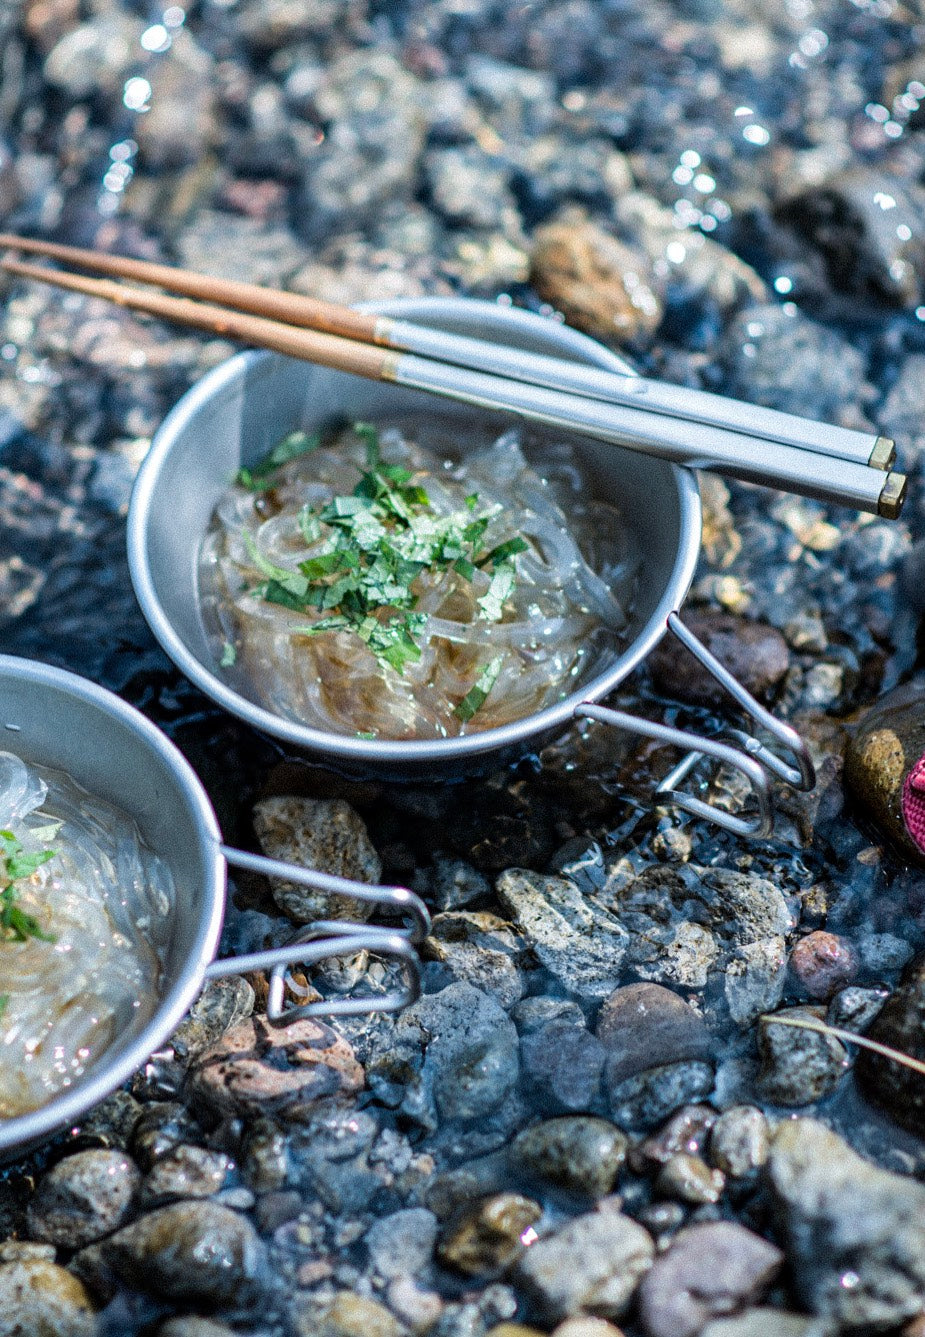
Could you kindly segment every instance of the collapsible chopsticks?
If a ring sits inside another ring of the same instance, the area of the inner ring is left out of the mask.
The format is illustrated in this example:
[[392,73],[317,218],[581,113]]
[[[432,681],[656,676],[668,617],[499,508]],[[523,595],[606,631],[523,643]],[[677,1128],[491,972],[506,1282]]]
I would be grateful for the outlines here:
[[[676,386],[584,368],[571,363],[363,313],[296,295],[91,251],[0,234],[0,243],[189,294],[206,302],[171,296],[9,260],[2,264],[8,272],[107,299],[135,310],[373,379],[386,380],[654,454],[691,467],[710,468],[745,480],[785,489],[892,518],[900,512],[905,490],[904,476],[883,471],[892,458],[892,442],[868,434],[835,428]],[[690,396],[698,412],[713,414],[708,422],[684,411]],[[394,343],[414,345],[418,352],[398,352]]]

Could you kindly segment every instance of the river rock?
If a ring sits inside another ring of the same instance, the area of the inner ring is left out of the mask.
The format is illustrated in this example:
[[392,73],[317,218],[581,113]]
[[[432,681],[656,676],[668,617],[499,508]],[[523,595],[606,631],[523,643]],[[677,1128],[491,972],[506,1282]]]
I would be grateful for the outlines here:
[[767,1161],[770,1143],[767,1119],[761,1110],[753,1106],[735,1106],[723,1112],[712,1127],[710,1138],[709,1153],[711,1162],[730,1178],[742,1178],[761,1168]]
[[266,1264],[265,1249],[248,1220],[237,1212],[210,1201],[183,1201],[156,1209],[106,1239],[99,1247],[104,1261],[128,1285],[171,1301],[195,1300],[216,1305],[242,1303],[254,1298],[262,1281]]
[[845,757],[845,780],[863,807],[886,834],[899,844],[903,851],[920,864],[925,864],[925,780],[916,779],[916,768],[925,756],[925,692],[905,685],[886,695],[866,714],[849,742]]
[[725,1186],[725,1176],[722,1171],[710,1167],[700,1156],[687,1153],[677,1153],[663,1165],[657,1177],[655,1186],[657,1193],[666,1198],[694,1205],[712,1204],[719,1201]]
[[133,1161],[122,1152],[107,1150],[87,1150],[61,1160],[41,1180],[29,1204],[27,1219],[29,1233],[36,1239],[70,1249],[77,1249],[108,1234],[121,1225],[131,1210],[142,1177]]
[[566,1320],[555,1328],[552,1337],[623,1337],[621,1330],[607,1320],[585,1315],[580,1315]]
[[522,997],[524,985],[517,963],[525,945],[511,926],[498,916],[484,911],[455,911],[434,916],[430,935],[422,946],[422,957],[441,963],[453,978],[467,982],[496,998],[502,1007],[508,1009]]
[[95,1337],[97,1324],[92,1301],[81,1282],[64,1269],[45,1259],[32,1258],[19,1261],[0,1263],[0,1337]]
[[125,79],[140,55],[140,40],[145,24],[114,7],[107,12],[101,12],[92,19],[65,32],[52,48],[45,60],[44,73],[46,81],[74,100],[96,93],[111,96],[121,92]]
[[196,1315],[185,1315],[170,1318],[157,1329],[157,1337],[235,1337],[233,1329],[221,1322]]
[[542,1208],[534,1200],[515,1193],[499,1193],[465,1208],[453,1218],[445,1229],[438,1248],[439,1255],[443,1262],[464,1274],[474,1276],[495,1273],[509,1266],[524,1250],[523,1234],[542,1216]]
[[[762,700],[768,700],[787,672],[790,656],[786,641],[776,628],[713,609],[685,612],[684,623],[751,694]],[[713,676],[672,636],[662,638],[649,660],[649,666],[658,685],[673,697],[715,707],[724,706],[729,700],[728,695]]]
[[698,1155],[706,1145],[713,1125],[719,1116],[709,1105],[689,1105],[677,1110],[662,1127],[632,1148],[629,1157],[630,1166],[636,1174],[644,1174],[655,1168],[661,1167],[678,1154]]
[[837,1135],[816,1119],[782,1121],[773,1139],[767,1174],[798,1300],[809,1312],[834,1321],[838,1330],[865,1334],[896,1326],[920,1313],[925,1285],[925,1185],[881,1169],[860,1157]]
[[838,935],[819,930],[815,930],[796,942],[791,951],[789,961],[791,971],[810,997],[826,1001],[853,980],[859,968],[858,956],[850,942]]
[[656,1126],[675,1110],[687,1103],[705,1098],[711,1093],[714,1083],[714,1072],[711,1064],[697,1061],[684,1061],[650,1068],[618,1083],[608,1083],[605,1076],[605,1092],[610,1110],[617,1123],[629,1128],[646,1130]]
[[594,1107],[598,1099],[606,1052],[600,1041],[585,1028],[582,1017],[579,1025],[566,1020],[554,1020],[522,1037],[520,1046],[522,1070],[525,1084],[538,1107],[549,1112],[582,1112]]
[[761,1296],[781,1267],[783,1255],[779,1249],[740,1225],[723,1221],[694,1225],[680,1232],[664,1254],[660,1255],[641,1285],[639,1297],[640,1315],[649,1337],[695,1337],[710,1318],[728,1313]]
[[365,1241],[373,1267],[380,1276],[388,1279],[417,1273],[430,1262],[438,1230],[436,1215],[422,1207],[413,1207],[379,1218],[366,1233]]
[[186,29],[173,33],[169,59],[157,63],[146,73],[151,87],[150,107],[137,121],[134,133],[143,159],[155,169],[184,167],[196,162],[213,147],[218,137],[214,64],[211,56],[194,39]]
[[238,1023],[251,1015],[254,1009],[255,995],[252,985],[242,976],[230,975],[207,981],[186,1017],[171,1037],[170,1043],[176,1055],[185,1062],[191,1060]]
[[612,1123],[601,1118],[573,1116],[546,1120],[521,1131],[511,1146],[511,1159],[518,1168],[573,1192],[600,1197],[611,1191],[625,1158],[628,1142],[626,1135]]
[[[925,1076],[907,1067],[862,1048],[855,1062],[856,1077],[865,1095],[888,1112],[892,1118],[920,1136],[925,1128]],[[925,1060],[925,956],[919,955],[907,968],[898,987],[878,1012],[866,1031],[869,1038],[921,1061]]]
[[587,1001],[601,1001],[611,993],[625,955],[628,938],[626,930],[592,897],[582,895],[569,879],[541,875],[524,869],[509,869],[498,878],[496,891],[499,899],[544,965],[566,990]]
[[603,1003],[597,1018],[596,1033],[607,1052],[606,1083],[613,1086],[650,1068],[680,1061],[707,1059],[711,1051],[710,1033],[704,1018],[679,995],[657,984],[637,983],[617,988]]
[[813,1103],[835,1089],[849,1067],[849,1056],[843,1044],[834,1037],[811,1029],[775,1024],[775,1017],[820,1021],[825,1018],[820,1008],[792,1007],[762,1017],[758,1029],[758,1047],[761,1058],[760,1085],[763,1093],[772,1103],[785,1106],[798,1106]]
[[699,1337],[828,1337],[829,1330],[807,1316],[769,1308],[760,1307],[750,1309],[734,1317],[712,1320],[702,1331]]
[[654,1252],[653,1242],[647,1232],[629,1218],[616,1210],[603,1210],[575,1218],[556,1232],[537,1241],[522,1255],[514,1269],[514,1279],[525,1295],[532,1312],[539,1322],[553,1323],[581,1310],[606,1318],[620,1317],[625,1311],[640,1279],[651,1265]]
[[191,1071],[188,1085],[191,1098],[221,1116],[237,1114],[273,1115],[284,1120],[299,1120],[321,1097],[352,1094],[362,1088],[365,1077],[349,1043],[324,1023],[310,1019],[300,1020],[281,1027],[272,1026],[257,1016],[244,1020],[199,1056]]
[[[381,881],[382,866],[361,818],[349,804],[339,799],[314,799],[292,796],[275,796],[256,803],[253,815],[254,829],[264,853],[269,857],[364,883],[377,883]],[[281,879],[271,878],[271,889],[278,907],[299,923],[309,923],[316,919],[338,918],[368,920],[375,911],[375,905],[346,896],[299,886]]]
[[145,1179],[140,1194],[140,1206],[147,1208],[179,1199],[209,1198],[220,1191],[232,1166],[230,1158],[223,1153],[196,1146],[181,1144],[157,1160]]
[[651,281],[647,258],[579,214],[571,213],[566,217],[540,228],[535,235],[530,263],[530,281],[542,299],[563,313],[567,322],[597,338],[617,343],[652,332],[659,324],[662,314],[662,304]]
[[404,1330],[398,1319],[376,1300],[342,1290],[333,1299],[318,1310],[314,1308],[303,1311],[294,1305],[291,1316],[294,1337],[404,1337]]

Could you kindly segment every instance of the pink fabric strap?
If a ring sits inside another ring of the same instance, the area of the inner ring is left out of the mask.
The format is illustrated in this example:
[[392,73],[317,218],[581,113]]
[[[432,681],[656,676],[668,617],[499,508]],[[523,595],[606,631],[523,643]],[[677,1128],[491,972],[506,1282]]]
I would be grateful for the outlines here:
[[902,795],[902,811],[907,830],[918,847],[925,853],[925,754],[912,767],[905,780]]

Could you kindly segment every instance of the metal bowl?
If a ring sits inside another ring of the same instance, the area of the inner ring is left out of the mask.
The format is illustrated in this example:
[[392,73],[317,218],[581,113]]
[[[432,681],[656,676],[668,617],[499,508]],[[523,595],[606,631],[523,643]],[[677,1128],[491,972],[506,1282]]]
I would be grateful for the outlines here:
[[[159,429],[137,479],[128,516],[128,550],[132,581],[145,617],[167,654],[203,692],[249,724],[294,746],[319,754],[343,771],[392,779],[453,778],[534,751],[576,718],[589,715],[691,749],[661,788],[693,811],[706,811],[702,801],[677,793],[676,786],[705,751],[746,771],[760,802],[758,819],[718,818],[723,824],[744,832],[769,829],[770,813],[763,763],[787,779],[803,784],[812,772],[804,751],[795,767],[782,764],[755,739],[747,739],[746,752],[594,705],[636,669],[670,628],[713,672],[720,666],[677,620],[677,612],[688,590],[699,554],[701,509],[695,474],[668,462],[576,436],[574,446],[595,496],[618,502],[624,522],[632,526],[645,566],[623,649],[589,683],[548,708],[498,728],[445,740],[368,740],[322,731],[277,715],[239,693],[220,675],[201,615],[197,578],[197,555],[217,501],[239,468],[261,459],[283,435],[299,426],[309,430],[336,415],[371,420],[435,414],[434,399],[423,393],[371,382],[272,354],[250,352],[236,356],[207,375],[182,398]],[[551,319],[479,300],[420,298],[369,307],[379,313],[629,374],[634,369],[601,345]],[[730,689],[744,707],[792,750],[803,747],[793,732],[777,724],[734,682]],[[440,404],[440,414],[467,427],[476,422],[497,430],[499,418],[456,405]]]
[[[0,655],[0,749],[12,751],[30,763],[64,770],[88,791],[130,813],[147,844],[168,864],[175,884],[174,906],[151,941],[162,962],[162,989],[153,1014],[124,1031],[76,1085],[33,1112],[0,1121],[0,1157],[33,1144],[75,1120],[126,1080],[173,1033],[209,977],[257,969],[272,969],[270,1020],[287,1021],[295,1017],[397,1009],[415,998],[419,986],[416,957],[410,944],[426,935],[429,917],[419,899],[405,889],[361,885],[223,846],[216,817],[201,783],[181,753],[140,713],[109,692],[73,674],[23,659]],[[413,929],[403,934],[364,924],[326,923],[300,930],[290,945],[244,957],[215,960],[224,914],[228,862],[391,907],[414,919]],[[362,947],[399,960],[409,974],[408,986],[377,997],[339,999],[284,1011],[281,1000],[285,966],[355,951]]]

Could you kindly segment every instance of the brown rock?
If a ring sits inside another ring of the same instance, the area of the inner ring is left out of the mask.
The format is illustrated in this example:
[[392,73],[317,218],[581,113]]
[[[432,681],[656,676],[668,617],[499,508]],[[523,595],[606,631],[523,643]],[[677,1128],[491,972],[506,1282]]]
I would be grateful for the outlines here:
[[[901,1124],[920,1136],[925,1132],[925,1075],[873,1052],[861,1048],[858,1053],[855,1066],[856,1078],[865,1094]],[[906,967],[899,986],[882,1008],[865,1033],[869,1038],[918,1060],[925,1060],[925,956],[920,955]]]
[[342,1290],[317,1318],[304,1315],[297,1319],[295,1327],[299,1337],[400,1337],[404,1330],[399,1322],[384,1306],[373,1300]]
[[[763,623],[748,621],[729,613],[708,609],[685,613],[684,622],[714,656],[758,699],[767,699],[789,668],[789,650],[782,634],[774,628]],[[718,683],[673,636],[667,635],[658,645],[648,661],[658,687],[674,696],[702,705],[717,706],[728,704],[729,696]]]
[[856,953],[850,943],[841,936],[818,930],[799,940],[791,951],[790,968],[813,999],[827,1000],[856,977],[859,965]]
[[538,230],[531,257],[530,281],[542,299],[561,311],[570,324],[598,338],[618,342],[651,332],[659,325],[663,310],[661,301],[651,286],[647,259],[591,223],[581,215],[571,214]]
[[442,1261],[458,1271],[474,1276],[496,1272],[510,1265],[523,1251],[522,1235],[542,1216],[542,1208],[533,1200],[516,1193],[503,1193],[494,1195],[463,1209],[449,1223],[437,1248]]
[[41,1180],[29,1205],[27,1216],[29,1230],[33,1238],[71,1249],[78,1249],[120,1227],[130,1210],[142,1176],[133,1161],[122,1152],[106,1150],[86,1150],[60,1160]]
[[219,1115],[273,1115],[278,1118],[297,1121],[322,1097],[353,1094],[363,1087],[364,1073],[348,1042],[323,1023],[309,1019],[297,1021],[285,1027],[273,1027],[262,1018],[252,1017],[239,1024],[199,1057],[189,1076],[189,1091],[194,1102],[201,1103]]
[[614,1085],[653,1067],[689,1060],[707,1059],[710,1052],[709,1031],[701,1015],[677,994],[655,983],[636,983],[616,989],[602,1005],[597,1019],[596,1034],[609,1052],[607,1069],[609,1084]]
[[920,864],[925,864],[925,854],[913,840],[906,826],[902,811],[903,786],[908,773],[925,752],[925,693],[907,686],[887,694],[868,712],[850,741],[845,756],[845,781],[863,806],[884,832],[902,847],[903,851]]
[[29,1258],[0,1265],[0,1337],[94,1337],[97,1327],[93,1306],[87,1291],[79,1280],[64,1269],[45,1259]]

